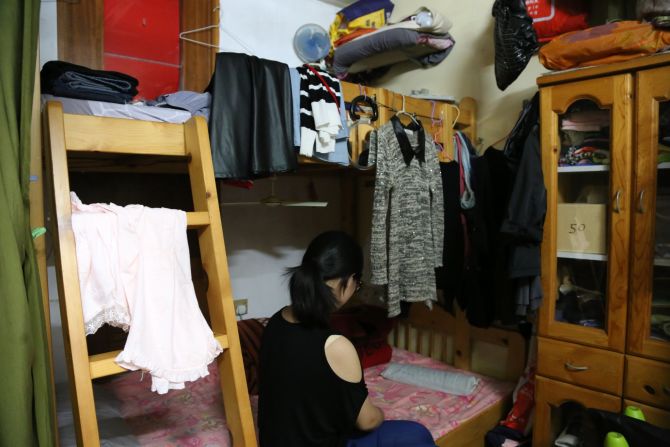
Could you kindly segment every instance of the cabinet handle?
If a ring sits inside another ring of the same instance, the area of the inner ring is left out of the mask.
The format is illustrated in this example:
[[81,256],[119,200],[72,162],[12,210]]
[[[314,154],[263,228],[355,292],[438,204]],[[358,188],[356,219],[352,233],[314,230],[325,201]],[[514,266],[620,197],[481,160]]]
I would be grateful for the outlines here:
[[638,207],[637,209],[638,213],[643,214],[644,214],[646,210],[645,211],[644,200],[645,191],[644,189],[640,191],[638,199]]
[[581,366],[573,365],[572,363],[568,362],[567,361],[564,365],[567,370],[572,371],[577,371],[577,372],[581,371],[585,371],[589,370],[589,367],[587,366]]
[[621,211],[621,202],[622,190],[618,189],[615,195],[614,206],[614,212],[616,213],[620,213]]

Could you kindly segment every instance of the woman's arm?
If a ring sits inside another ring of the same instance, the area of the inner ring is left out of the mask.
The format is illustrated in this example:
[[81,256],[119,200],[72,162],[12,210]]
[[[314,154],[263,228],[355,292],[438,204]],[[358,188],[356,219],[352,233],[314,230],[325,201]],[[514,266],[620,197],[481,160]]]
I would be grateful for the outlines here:
[[[353,383],[357,383],[361,381],[362,377],[362,370],[357,353],[352,343],[345,337],[338,335],[332,335],[326,340],[325,347],[325,352],[327,360],[332,370],[343,380]],[[383,412],[370,401],[369,397],[366,397],[358,415],[356,422],[356,427],[361,430],[368,431],[373,430],[383,423],[384,417]]]

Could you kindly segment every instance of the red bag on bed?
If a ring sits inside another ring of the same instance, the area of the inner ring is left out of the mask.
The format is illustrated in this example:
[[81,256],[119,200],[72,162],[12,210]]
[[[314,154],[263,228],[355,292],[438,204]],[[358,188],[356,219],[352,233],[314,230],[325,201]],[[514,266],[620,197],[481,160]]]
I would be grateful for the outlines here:
[[392,354],[392,349],[386,339],[393,326],[393,320],[388,319],[386,309],[374,306],[362,305],[339,311],[332,315],[330,322],[332,329],[347,337],[357,350],[363,369],[373,366],[389,362]]
[[588,17],[588,3],[580,0],[525,0],[528,15],[533,19],[533,25],[539,42],[546,42],[551,40],[555,37],[567,32],[584,29],[588,27],[587,19]]

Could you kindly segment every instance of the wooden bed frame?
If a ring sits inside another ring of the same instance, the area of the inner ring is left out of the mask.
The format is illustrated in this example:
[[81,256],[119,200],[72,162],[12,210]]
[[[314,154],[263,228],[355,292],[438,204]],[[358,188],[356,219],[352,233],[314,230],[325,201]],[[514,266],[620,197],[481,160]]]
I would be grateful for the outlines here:
[[[409,316],[401,320],[389,336],[389,343],[396,347],[421,354],[464,370],[471,371],[499,379],[516,382],[524,370],[526,354],[526,345],[522,336],[517,332],[496,328],[483,329],[470,326],[465,317],[464,313],[460,311],[454,316],[437,306],[431,310],[421,303],[416,303],[411,306]],[[477,447],[484,446],[486,433],[504,419],[511,405],[511,393],[510,395],[436,440],[438,447]],[[496,350],[495,359],[486,354],[492,348]]]
[[[430,313],[423,312],[422,306],[414,306],[410,318],[401,324],[395,332],[395,346],[412,349],[410,345],[417,333],[421,334],[416,350],[428,349],[433,357],[461,368],[480,372],[471,361],[475,343],[481,341],[507,347],[509,352],[507,363],[509,370],[498,376],[484,370],[487,375],[513,380],[518,377],[523,367],[523,342],[517,334],[491,329],[484,331],[468,327],[463,318],[455,318],[437,309]],[[386,89],[365,87],[344,82],[342,86],[345,100],[350,101],[361,94],[372,96],[381,106],[379,111],[380,118],[374,125],[378,126],[388,121],[396,109],[404,108],[407,112],[416,114],[423,121],[425,128],[445,147],[440,156],[441,161],[449,161],[453,152],[452,138],[455,131],[460,130],[467,134],[471,141],[476,142],[476,102],[471,98],[463,98],[458,106],[437,102],[406,97]],[[108,157],[104,154],[93,154],[97,148],[92,147],[81,153],[72,153],[68,158],[68,166],[71,170],[90,172],[184,173],[187,160],[168,160],[157,155],[150,165],[137,164],[133,154],[124,154]],[[145,131],[128,133],[127,129],[147,128],[167,136],[175,132],[181,135],[184,125],[140,122],[129,120],[62,114],[70,127],[95,142],[98,136],[95,129],[88,124],[94,122],[114,123],[106,130],[106,134],[115,136],[118,144],[134,148],[138,142],[145,143],[147,139]],[[502,402],[438,440],[439,445],[460,446],[483,444],[483,433],[503,418],[508,402]],[[343,229],[353,234],[358,233],[356,221],[358,202],[354,200],[357,178],[353,176],[353,182],[343,182],[342,193]],[[41,179],[31,190],[31,226],[44,226],[43,212],[44,202]],[[41,269],[41,279],[45,292],[43,296],[45,309],[49,308],[49,296],[46,292],[46,250],[38,248],[38,263]],[[33,173],[41,175],[42,167],[41,153],[36,146],[32,153]],[[301,160],[301,166],[326,170],[335,168],[310,160]],[[338,168],[344,177],[352,177],[355,170]],[[45,132],[42,153],[48,146],[50,132]],[[39,137],[39,120],[34,120],[35,134]],[[50,337],[51,327],[47,319],[46,332]],[[81,337],[80,341],[83,345],[86,341]],[[45,124],[45,130],[50,130],[49,126]]]

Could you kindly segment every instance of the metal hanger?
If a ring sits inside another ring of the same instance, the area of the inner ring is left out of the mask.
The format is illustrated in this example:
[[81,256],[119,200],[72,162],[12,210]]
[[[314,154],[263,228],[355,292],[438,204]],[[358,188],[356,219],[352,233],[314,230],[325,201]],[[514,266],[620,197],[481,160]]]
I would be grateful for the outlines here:
[[[248,52],[251,54],[255,53],[243,41],[236,36],[225,29],[220,27],[220,23],[218,20],[217,23],[210,25],[190,30],[183,31],[179,33],[179,39],[188,42],[211,48],[219,49],[221,45],[217,45],[207,42],[200,41],[186,36],[188,35],[197,33],[214,29],[218,29],[226,34]],[[216,6],[212,11],[215,12],[220,9],[220,6]]]
[[396,116],[402,116],[404,115],[409,117],[415,124],[420,125],[414,114],[410,113],[405,110],[406,104],[406,99],[404,95],[400,95],[402,96],[402,109],[396,112]]

